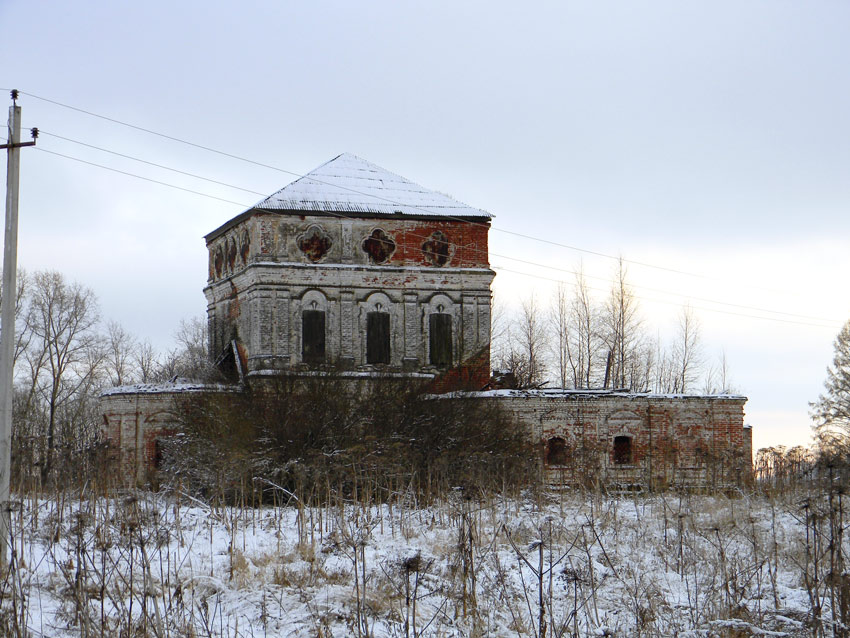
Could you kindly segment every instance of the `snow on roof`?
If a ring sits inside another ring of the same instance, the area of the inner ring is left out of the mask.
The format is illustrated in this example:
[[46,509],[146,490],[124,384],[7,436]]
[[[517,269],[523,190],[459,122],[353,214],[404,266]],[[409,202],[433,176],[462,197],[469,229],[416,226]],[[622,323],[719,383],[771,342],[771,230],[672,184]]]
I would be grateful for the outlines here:
[[459,392],[451,393],[454,397],[463,398],[507,397],[514,398],[563,398],[572,397],[583,398],[613,396],[629,398],[656,399],[698,399],[721,400],[747,400],[746,396],[735,394],[690,394],[668,393],[640,392],[621,389],[571,389],[551,388],[549,389],[505,389],[470,392]]
[[344,153],[327,162],[256,204],[253,209],[285,211],[351,212],[384,215],[399,215],[452,217],[476,217],[491,218],[490,213],[464,204],[444,194],[427,189],[407,179],[349,153]]
[[104,397],[118,395],[157,394],[170,393],[204,392],[216,391],[219,392],[234,391],[236,387],[222,384],[209,384],[184,380],[179,380],[174,382],[152,383],[145,383],[117,386],[104,390],[100,396]]

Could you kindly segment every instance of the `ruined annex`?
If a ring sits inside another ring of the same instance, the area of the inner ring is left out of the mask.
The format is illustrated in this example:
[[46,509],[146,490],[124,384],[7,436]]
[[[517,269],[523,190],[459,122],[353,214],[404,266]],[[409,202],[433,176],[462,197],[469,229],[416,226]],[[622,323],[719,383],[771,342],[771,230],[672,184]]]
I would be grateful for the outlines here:
[[606,482],[625,485],[730,484],[747,480],[751,461],[751,432],[743,423],[745,397],[729,395],[662,395],[611,390],[493,390],[490,381],[491,271],[487,254],[491,214],[428,189],[351,154],[342,154],[288,185],[205,236],[209,257],[206,288],[209,356],[228,383],[213,386],[176,380],[168,384],[123,386],[110,389],[102,395],[103,435],[129,481],[143,483],[159,461],[159,439],[176,434],[175,399],[193,392],[236,392],[245,384],[282,375],[334,375],[343,384],[390,378],[420,382],[436,395],[451,393],[452,399],[495,402],[523,425],[541,450],[541,480],[555,484],[577,484],[591,469]]

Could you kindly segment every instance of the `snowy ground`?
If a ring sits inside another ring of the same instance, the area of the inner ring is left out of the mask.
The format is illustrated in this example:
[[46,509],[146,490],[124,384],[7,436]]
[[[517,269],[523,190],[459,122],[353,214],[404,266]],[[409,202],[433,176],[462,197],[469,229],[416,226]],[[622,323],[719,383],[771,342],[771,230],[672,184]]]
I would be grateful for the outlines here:
[[811,590],[829,605],[826,585],[802,578],[808,563],[804,517],[795,507],[753,497],[655,496],[617,499],[557,492],[533,499],[472,501],[460,498],[424,509],[400,502],[380,508],[349,504],[301,510],[292,500],[286,508],[213,510],[189,498],[137,492],[110,499],[65,498],[25,502],[15,516],[16,571],[4,582],[2,604],[6,633],[39,636],[288,636],[539,636],[542,622],[547,636],[811,636]]

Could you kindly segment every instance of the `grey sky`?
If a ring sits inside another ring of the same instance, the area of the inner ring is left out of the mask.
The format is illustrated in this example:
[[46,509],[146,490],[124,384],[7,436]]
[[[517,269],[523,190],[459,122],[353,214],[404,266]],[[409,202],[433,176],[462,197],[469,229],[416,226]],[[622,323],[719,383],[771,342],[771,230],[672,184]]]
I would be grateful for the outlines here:
[[[850,38],[850,4],[843,2],[597,2],[508,3],[486,2],[241,2],[62,3],[1,0],[0,84],[303,174],[345,150],[496,215],[495,227],[707,276],[699,279],[633,266],[629,269],[649,324],[669,334],[680,305],[690,300],[700,316],[709,357],[725,348],[738,389],[749,396],[748,419],[756,428],[756,445],[801,442],[807,435],[807,402],[817,397],[840,323],[850,315],[846,281],[850,272],[850,118]],[[30,149],[23,152],[20,263],[30,269],[55,268],[94,288],[106,315],[163,347],[182,317],[203,314],[206,256],[201,237],[242,208],[126,177]],[[294,177],[199,151],[24,96],[24,125],[270,194]],[[493,232],[491,251],[568,270],[582,265],[591,276],[610,277],[612,261]],[[262,198],[124,161],[44,134],[40,147],[247,204]],[[820,328],[710,312],[708,308],[762,316],[752,309],[712,304],[696,298],[830,319]],[[555,284],[500,270],[496,295],[509,300],[535,286],[543,299]],[[493,257],[493,265],[571,282],[570,274]]]

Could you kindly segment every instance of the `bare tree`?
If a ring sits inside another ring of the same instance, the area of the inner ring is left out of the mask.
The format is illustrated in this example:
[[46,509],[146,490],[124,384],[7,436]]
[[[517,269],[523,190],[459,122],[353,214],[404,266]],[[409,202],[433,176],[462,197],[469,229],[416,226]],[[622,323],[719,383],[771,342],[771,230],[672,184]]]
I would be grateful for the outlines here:
[[600,314],[591,297],[583,271],[580,267],[576,274],[575,291],[571,304],[569,350],[574,388],[590,388],[601,381],[601,375],[598,369],[600,362],[605,360],[601,339],[599,322]]
[[731,380],[728,360],[725,350],[721,350],[718,356],[716,365],[708,365],[704,373],[704,378],[703,389],[706,394],[715,394],[713,393],[727,394],[736,392]]
[[676,340],[673,345],[672,354],[674,370],[674,386],[671,391],[683,393],[687,392],[698,375],[700,366],[702,362],[699,321],[689,304],[682,308],[679,318]]
[[719,392],[724,393],[730,393],[736,391],[731,380],[727,356],[725,350],[721,350],[720,359],[718,370],[719,384]]
[[132,355],[132,360],[139,382],[144,383],[150,383],[156,380],[158,371],[161,367],[161,363],[158,359],[157,352],[149,341],[137,342]]
[[533,292],[529,297],[522,301],[520,313],[516,321],[515,332],[519,355],[527,362],[527,368],[524,385],[533,386],[542,384],[545,378],[545,366],[544,355],[546,344],[546,335],[544,322]]
[[573,368],[571,364],[571,332],[572,314],[569,299],[564,285],[560,283],[556,291],[556,295],[550,311],[549,319],[551,330],[555,338],[552,343],[559,387],[567,388],[569,384],[574,384]]
[[119,386],[135,382],[136,372],[134,356],[137,351],[137,345],[134,338],[121,325],[114,321],[110,321],[107,326],[107,331],[105,343],[105,368],[110,384],[114,386]]
[[655,339],[647,336],[643,336],[637,345],[634,355],[631,361],[629,377],[629,387],[638,391],[643,391],[651,388],[656,375],[656,371],[659,365],[659,347]]
[[510,322],[507,310],[502,298],[494,294],[492,299],[490,320],[491,328],[491,358],[494,369],[502,368],[507,359],[511,341],[510,332]]
[[[25,312],[30,282],[30,278],[27,272],[22,269],[18,269],[16,277],[16,289],[14,320],[15,320],[15,342],[13,356],[13,366],[16,364],[20,356],[27,347],[31,334],[26,321],[27,317]],[[2,298],[2,292],[0,289],[0,298]]]
[[669,348],[663,347],[659,338],[656,347],[656,355],[657,361],[654,378],[654,388],[656,392],[669,393],[675,392],[677,387],[677,367],[672,353]]
[[638,304],[626,280],[627,272],[624,261],[620,258],[613,286],[604,310],[602,322],[602,337],[608,352],[605,380],[610,387],[618,387],[631,388],[633,377],[635,359],[641,339],[641,323],[638,313]]
[[46,404],[47,421],[46,428],[46,447],[43,471],[45,477],[52,468],[56,438],[57,418],[77,392],[90,390],[104,358],[102,343],[96,331],[99,320],[97,301],[92,291],[76,283],[68,284],[60,273],[53,271],[35,273],[33,279],[28,323],[33,335],[29,353],[31,386]]
[[219,377],[207,353],[208,342],[207,322],[200,317],[195,317],[188,320],[182,319],[179,327],[174,336],[178,347],[165,355],[157,371],[154,375],[155,380],[162,381],[173,379],[177,377],[203,381],[209,381]]
[[546,372],[544,358],[546,347],[545,321],[540,312],[533,294],[522,302],[519,312],[503,324],[502,335],[498,340],[494,356],[496,367],[513,375],[517,387],[531,387],[541,385],[544,381]]

